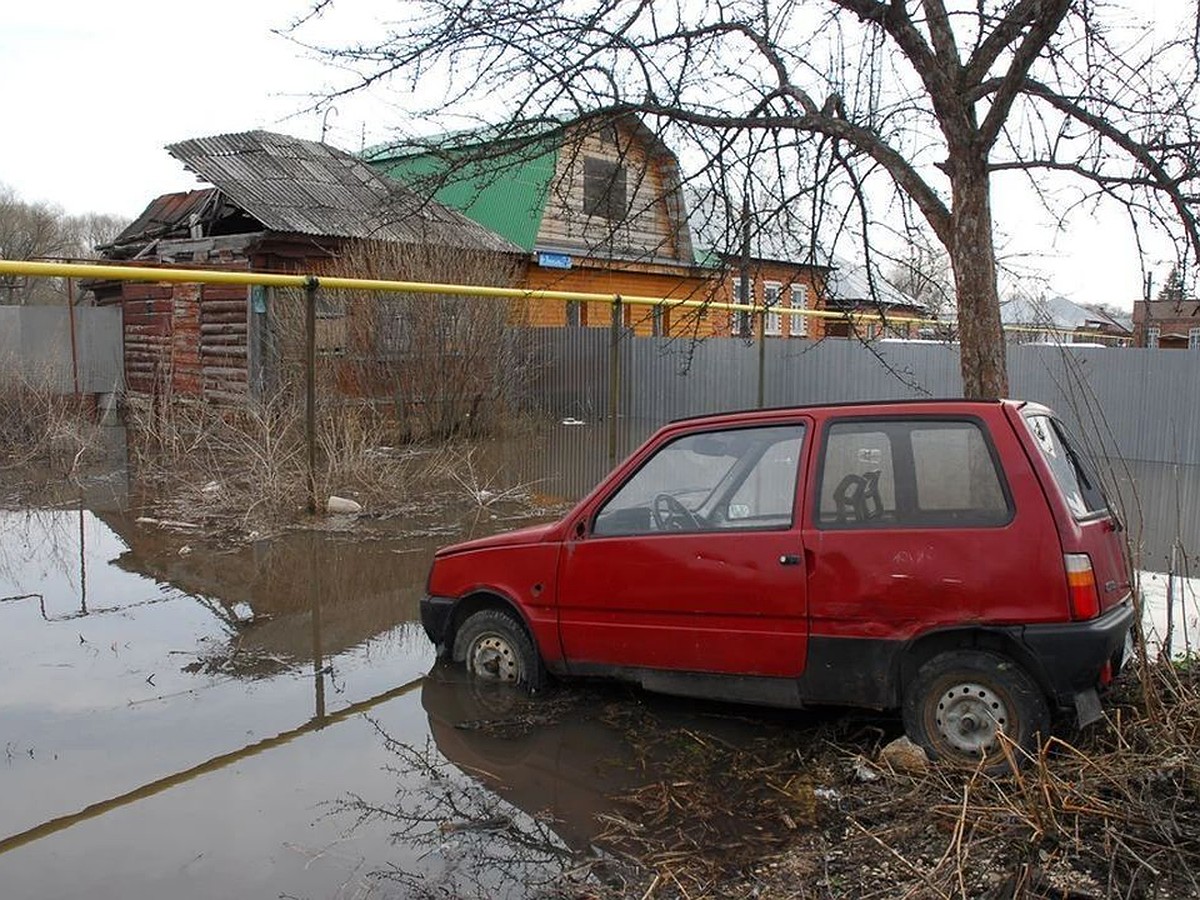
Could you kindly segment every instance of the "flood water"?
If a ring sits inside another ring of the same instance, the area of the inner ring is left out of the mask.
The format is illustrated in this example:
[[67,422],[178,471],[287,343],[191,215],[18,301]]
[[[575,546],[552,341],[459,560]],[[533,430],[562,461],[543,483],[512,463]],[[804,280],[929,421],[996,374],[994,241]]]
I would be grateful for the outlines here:
[[[627,740],[629,710],[645,708],[647,700],[621,688],[588,687],[531,700],[504,689],[483,690],[455,668],[438,665],[418,622],[418,603],[431,553],[447,536],[421,537],[386,531],[290,533],[227,552],[202,552],[187,531],[138,522],[132,513],[83,510],[0,511],[0,896],[7,898],[134,898],[442,896],[525,897],[534,887],[581,865],[615,793],[663,774]],[[681,702],[651,699],[677,727],[735,742],[762,731],[753,724]],[[620,713],[605,724],[598,712],[610,707]],[[780,727],[803,727],[803,716]]]
[[[581,865],[616,794],[658,776],[663,760],[632,751],[627,713],[648,704],[689,733],[735,743],[776,727],[802,738],[811,723],[803,714],[730,716],[684,701],[655,699],[619,688],[584,688],[542,701],[481,689],[436,661],[418,622],[418,603],[434,547],[468,533],[513,527],[500,519],[453,523],[436,535],[405,532],[403,523],[360,523],[348,532],[288,532],[224,551],[203,550],[192,532],[140,522],[124,501],[73,509],[0,511],[0,898],[128,898],[447,896],[523,897],[538,884]],[[1138,531],[1144,567],[1165,572],[1172,557],[1198,551],[1195,497],[1200,473],[1144,466],[1126,470],[1142,501]],[[605,445],[584,425],[561,429],[562,456],[542,459],[538,490],[576,497],[605,471],[604,457],[580,460],[571,447]]]

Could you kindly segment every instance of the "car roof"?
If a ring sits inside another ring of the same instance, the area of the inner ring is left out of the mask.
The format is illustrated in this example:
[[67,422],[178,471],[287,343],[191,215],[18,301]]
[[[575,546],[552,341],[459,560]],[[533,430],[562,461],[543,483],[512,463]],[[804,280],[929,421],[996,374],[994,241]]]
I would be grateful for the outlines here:
[[1007,399],[993,400],[971,400],[960,398],[920,398],[916,399],[904,399],[866,400],[835,403],[808,404],[734,410],[702,414],[674,419],[668,424],[690,423],[741,417],[762,418],[790,412],[815,412],[863,408],[885,409],[894,407],[899,410],[914,407],[942,406],[966,409],[1004,405],[1020,406],[1025,402]]

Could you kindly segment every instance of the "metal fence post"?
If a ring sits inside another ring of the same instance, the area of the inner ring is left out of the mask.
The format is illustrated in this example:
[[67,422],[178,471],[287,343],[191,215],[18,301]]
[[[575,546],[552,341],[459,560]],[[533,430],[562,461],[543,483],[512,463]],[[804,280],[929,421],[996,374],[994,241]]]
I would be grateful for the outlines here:
[[611,306],[610,356],[609,361],[608,435],[608,462],[610,467],[616,464],[618,437],[617,418],[619,414],[620,366],[620,347],[623,313],[622,299],[620,295],[616,295]]
[[767,304],[767,293],[764,287],[762,308],[759,313],[758,346],[758,373],[757,396],[757,407],[761,409],[764,405],[765,389],[764,390],[765,372],[766,338]]
[[308,482],[309,512],[316,514],[318,507],[316,472],[316,380],[315,376],[316,358],[316,297],[319,284],[317,277],[309,276],[305,283],[305,343],[306,415],[305,426],[308,469]]
[[69,322],[72,371],[74,398],[77,410],[79,406],[81,398],[79,374],[79,365],[75,308],[74,278],[66,278],[68,316]]

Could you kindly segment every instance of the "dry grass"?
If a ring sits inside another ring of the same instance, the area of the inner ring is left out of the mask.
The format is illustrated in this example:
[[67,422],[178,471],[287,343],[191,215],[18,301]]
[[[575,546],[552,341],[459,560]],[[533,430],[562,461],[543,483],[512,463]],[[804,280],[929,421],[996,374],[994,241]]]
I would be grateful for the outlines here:
[[0,363],[0,471],[36,468],[43,470],[48,476],[74,478],[85,463],[102,454],[99,430],[91,410],[78,404],[72,396],[62,396],[48,376],[42,376]]
[[[232,409],[199,402],[176,401],[167,407],[131,403],[125,416],[130,432],[130,460],[137,482],[153,496],[158,516],[237,529],[270,529],[302,517],[308,502],[308,461],[303,406],[282,395],[273,401]],[[317,493],[320,500],[334,494],[359,501],[366,515],[380,519],[401,515],[417,524],[429,517],[444,517],[447,510],[466,513],[503,502],[509,506],[530,507],[533,502],[527,485],[513,485],[481,462],[475,444],[466,440],[427,443],[410,441],[402,424],[367,404],[348,403],[319,409],[317,421]]]
[[624,897],[821,898],[1057,898],[1061,900],[1200,897],[1200,675],[1195,667],[1155,667],[1151,675],[1159,687],[1160,712],[1148,712],[1135,673],[1124,676],[1110,702],[1108,719],[1072,739],[1057,736],[1019,768],[1013,747],[1011,773],[1001,777],[937,766],[919,777],[887,772],[879,782],[862,783],[854,776],[855,760],[874,755],[880,736],[868,729],[849,735],[846,723],[822,726],[817,735],[773,734],[755,747],[726,747],[706,736],[674,734],[681,747],[665,766],[673,775],[620,797],[623,813],[607,818],[601,844],[640,866],[646,875],[638,890]]

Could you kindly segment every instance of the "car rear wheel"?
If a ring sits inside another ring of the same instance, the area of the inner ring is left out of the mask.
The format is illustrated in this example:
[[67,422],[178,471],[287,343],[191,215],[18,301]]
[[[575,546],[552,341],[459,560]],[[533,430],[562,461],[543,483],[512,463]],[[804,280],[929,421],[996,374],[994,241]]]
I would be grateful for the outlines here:
[[1045,695],[1027,672],[1007,657],[992,652],[963,650],[943,653],[923,664],[905,693],[903,712],[905,728],[910,738],[925,748],[931,757],[960,765],[975,766],[983,759],[986,770],[1002,770],[1006,764],[998,732],[1028,752],[1035,752],[1042,735],[1048,733],[1050,717]]
[[520,622],[508,613],[493,608],[474,613],[468,617],[456,634],[453,647],[453,659],[464,664],[469,674],[481,680],[522,686],[531,691],[540,690],[544,685],[545,675],[543,665],[529,636]]

